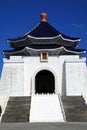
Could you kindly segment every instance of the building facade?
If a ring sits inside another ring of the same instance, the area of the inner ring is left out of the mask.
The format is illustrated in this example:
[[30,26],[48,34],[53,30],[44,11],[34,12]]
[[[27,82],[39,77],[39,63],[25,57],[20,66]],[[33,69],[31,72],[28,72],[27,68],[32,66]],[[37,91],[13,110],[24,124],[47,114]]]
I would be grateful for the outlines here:
[[86,95],[87,87],[87,76],[86,59],[81,56],[87,51],[80,49],[77,48],[78,43],[80,40],[80,38],[73,38],[69,36],[67,36],[61,33],[57,30],[52,27],[47,21],[46,18],[47,14],[43,13],[41,15],[41,20],[39,24],[34,28],[23,36],[13,39],[8,39],[7,41],[13,49],[4,51],[2,52],[5,54],[6,58],[3,59],[4,63],[3,68],[1,79],[0,94],[1,101],[3,100],[3,103],[1,102],[3,108],[3,112],[6,105],[7,101],[10,96],[31,96],[34,94],[54,94],[58,94],[58,93],[62,96],[77,96]]

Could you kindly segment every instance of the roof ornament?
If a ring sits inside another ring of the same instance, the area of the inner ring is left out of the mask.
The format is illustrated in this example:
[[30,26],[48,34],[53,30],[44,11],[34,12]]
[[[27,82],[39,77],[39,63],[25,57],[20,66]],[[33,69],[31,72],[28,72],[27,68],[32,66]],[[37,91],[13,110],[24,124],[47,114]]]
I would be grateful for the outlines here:
[[42,13],[40,14],[41,18],[41,22],[47,22],[47,18],[46,20],[47,14],[46,13]]

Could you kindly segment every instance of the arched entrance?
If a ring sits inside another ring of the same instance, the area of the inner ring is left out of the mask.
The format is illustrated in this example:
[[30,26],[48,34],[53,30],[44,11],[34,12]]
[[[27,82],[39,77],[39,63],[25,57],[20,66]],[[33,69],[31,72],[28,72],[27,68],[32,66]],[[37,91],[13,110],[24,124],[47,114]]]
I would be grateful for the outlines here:
[[54,93],[55,91],[55,80],[54,76],[50,71],[46,70],[42,70],[38,72],[35,77],[35,93]]

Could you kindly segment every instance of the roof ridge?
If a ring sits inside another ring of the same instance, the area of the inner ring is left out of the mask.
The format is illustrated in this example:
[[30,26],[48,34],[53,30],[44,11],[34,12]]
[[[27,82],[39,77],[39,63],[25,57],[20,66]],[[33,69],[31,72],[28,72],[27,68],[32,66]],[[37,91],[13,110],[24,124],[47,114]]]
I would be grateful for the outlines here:
[[28,34],[39,26],[40,22],[35,26],[31,29],[31,30],[24,34],[24,36],[28,35]]

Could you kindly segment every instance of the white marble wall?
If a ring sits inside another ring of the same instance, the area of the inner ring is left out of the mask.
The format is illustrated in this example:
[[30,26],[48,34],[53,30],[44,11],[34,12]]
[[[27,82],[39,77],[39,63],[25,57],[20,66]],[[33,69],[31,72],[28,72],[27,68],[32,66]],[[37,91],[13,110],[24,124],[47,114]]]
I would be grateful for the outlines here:
[[24,95],[24,67],[23,60],[19,60],[22,58],[20,57],[21,58],[17,57],[14,57],[9,60],[5,59],[4,58],[4,63],[2,72],[1,81],[0,90],[0,94],[4,94],[12,96],[19,96]]
[[79,59],[79,56],[48,56],[48,61],[46,62],[41,62],[39,56],[26,57],[18,56],[11,56],[9,60],[5,59],[4,58],[4,63],[1,80],[0,91],[0,95],[5,94],[12,96],[29,96],[33,93],[35,92],[35,77],[38,72],[42,70],[48,70],[52,72],[55,78],[55,92],[58,93],[58,92],[62,95],[80,95],[85,92],[87,85],[87,75],[85,69],[86,71],[85,58]]
[[58,57],[50,57],[49,55],[48,60],[48,62],[42,62],[40,61],[40,57],[24,57],[24,91],[25,95],[28,95],[35,92],[35,77],[38,72],[42,70],[48,70],[52,72],[55,78],[55,90],[56,94],[59,90],[60,94],[62,90],[61,91],[62,83],[62,67],[64,62],[65,61]]
[[66,82],[66,95],[69,95],[67,96],[72,95],[74,96],[75,95],[83,95],[81,94],[85,92],[85,88],[87,85],[87,79],[85,73],[86,75],[86,68],[85,59],[81,59],[83,60],[79,60],[73,61],[74,60],[70,61],[66,61],[65,64],[65,68]]

